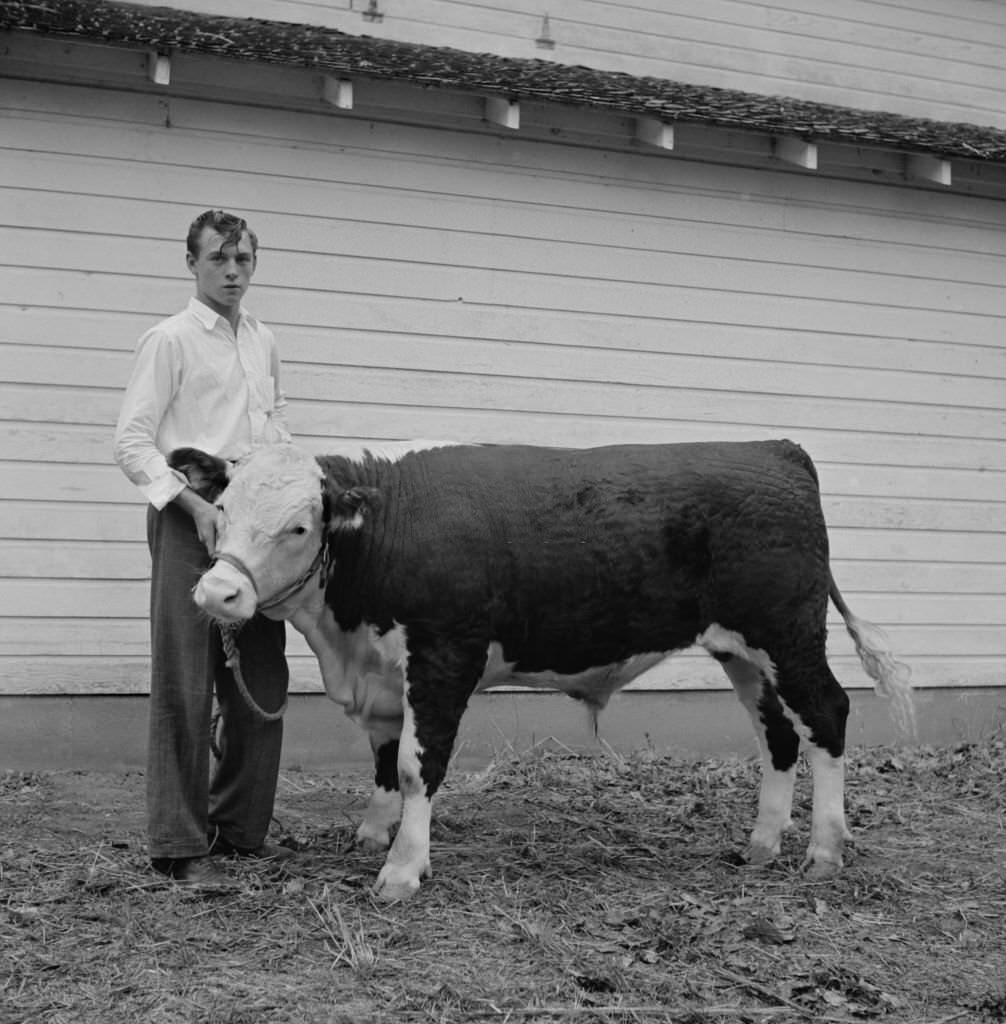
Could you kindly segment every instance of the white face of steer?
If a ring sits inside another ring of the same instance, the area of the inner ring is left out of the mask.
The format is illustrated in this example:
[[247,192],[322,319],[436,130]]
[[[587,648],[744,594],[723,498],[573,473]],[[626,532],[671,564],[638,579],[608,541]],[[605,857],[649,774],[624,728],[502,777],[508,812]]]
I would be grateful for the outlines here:
[[[195,603],[213,618],[230,624],[251,619],[260,603],[267,603],[308,574],[321,549],[323,539],[321,469],[315,459],[292,445],[277,445],[257,450],[238,465],[217,502],[219,510],[216,562],[201,578],[194,591]],[[288,618],[302,591],[298,591],[286,601],[262,612],[272,618]]]

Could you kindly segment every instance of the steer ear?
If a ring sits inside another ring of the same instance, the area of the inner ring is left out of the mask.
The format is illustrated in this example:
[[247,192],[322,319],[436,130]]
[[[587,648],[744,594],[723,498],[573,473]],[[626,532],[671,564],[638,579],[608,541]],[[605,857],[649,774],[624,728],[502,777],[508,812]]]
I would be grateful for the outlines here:
[[213,502],[227,486],[229,465],[226,461],[195,448],[186,447],[173,450],[168,457],[169,466],[185,475],[189,483],[189,487],[207,501]]
[[323,493],[323,517],[329,531],[351,531],[361,528],[367,516],[378,509],[381,501],[380,493],[376,488],[358,487],[340,491],[328,484]]

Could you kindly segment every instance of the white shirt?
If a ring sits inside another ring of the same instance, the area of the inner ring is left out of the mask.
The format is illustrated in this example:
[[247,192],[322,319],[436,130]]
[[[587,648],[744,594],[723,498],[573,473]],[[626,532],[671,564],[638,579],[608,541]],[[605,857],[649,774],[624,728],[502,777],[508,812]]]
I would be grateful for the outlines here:
[[176,447],[191,446],[233,461],[256,445],[291,440],[285,418],[286,399],[279,385],[280,360],[272,330],[242,309],[236,335],[227,320],[193,297],[185,310],[158,323],[141,337],[115,432],[114,453],[118,465],[155,508],[162,509],[186,487],[185,476],[169,467],[165,458]]

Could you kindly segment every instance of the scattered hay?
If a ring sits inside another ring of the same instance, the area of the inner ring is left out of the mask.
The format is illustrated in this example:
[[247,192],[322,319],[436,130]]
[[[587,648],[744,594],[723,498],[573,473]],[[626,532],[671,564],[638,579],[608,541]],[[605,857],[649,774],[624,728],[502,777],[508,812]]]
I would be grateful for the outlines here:
[[370,787],[362,774],[337,779],[289,772],[280,787],[276,836],[302,850],[287,867],[226,861],[241,888],[225,896],[196,896],[151,874],[143,846],[142,777],[41,773],[0,775],[4,828],[0,840],[0,1022],[125,1024],[358,1024],[371,1021],[650,1024],[708,1024],[883,1021],[892,1024],[996,1024],[1006,1021],[1006,741],[1001,736],[948,749],[853,751],[849,774],[848,817],[857,838],[838,881],[810,884],[798,874],[809,818],[809,780],[798,787],[797,828],[774,867],[754,871],[740,862],[757,795],[757,769],[739,760],[688,761],[650,753],[580,757],[536,749],[467,776],[455,773],[439,799],[432,833],[435,876],[409,904],[378,905],[368,892],[381,862],[351,843]]

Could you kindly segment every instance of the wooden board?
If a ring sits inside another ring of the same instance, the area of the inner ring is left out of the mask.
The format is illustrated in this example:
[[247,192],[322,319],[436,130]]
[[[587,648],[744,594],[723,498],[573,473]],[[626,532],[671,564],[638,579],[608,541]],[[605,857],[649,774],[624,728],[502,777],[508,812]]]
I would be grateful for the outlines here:
[[[0,676],[5,680],[4,695],[62,695],[141,694],[149,692],[149,661],[143,656],[113,656],[0,656]],[[981,657],[980,653],[965,660],[918,657],[912,661],[913,681],[919,689],[989,687],[1002,686],[1001,655]],[[683,654],[671,659],[667,668],[657,672],[651,681],[641,677],[630,689],[656,691],[730,689],[724,673],[708,658]],[[291,693],[323,692],[315,659],[294,657],[290,659]],[[870,689],[870,683],[855,660],[831,658],[832,668],[840,682],[847,689]]]

